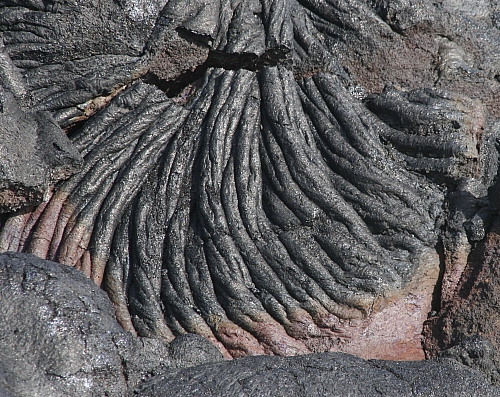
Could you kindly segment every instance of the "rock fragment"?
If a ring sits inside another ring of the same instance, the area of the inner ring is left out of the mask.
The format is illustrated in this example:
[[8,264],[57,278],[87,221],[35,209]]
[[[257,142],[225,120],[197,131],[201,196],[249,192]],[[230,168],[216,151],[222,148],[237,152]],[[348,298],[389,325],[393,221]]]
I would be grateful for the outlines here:
[[49,198],[55,183],[66,179],[79,170],[83,162],[82,157],[49,113],[27,111],[20,107],[12,92],[0,87],[0,212],[12,212],[23,207],[38,205]]

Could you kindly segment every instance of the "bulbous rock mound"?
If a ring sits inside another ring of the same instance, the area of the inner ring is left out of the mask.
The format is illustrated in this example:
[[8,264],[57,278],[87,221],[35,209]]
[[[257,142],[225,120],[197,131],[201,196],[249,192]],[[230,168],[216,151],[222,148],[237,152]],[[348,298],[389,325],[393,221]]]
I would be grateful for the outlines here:
[[158,339],[134,337],[119,326],[114,315],[114,309],[106,294],[80,272],[67,266],[44,260],[31,255],[11,252],[0,255],[0,311],[2,315],[0,348],[0,396],[39,396],[54,397],[77,396],[87,397],[96,396],[122,397],[146,379],[163,373],[168,369],[185,367],[224,360],[221,354],[208,340],[196,335],[182,335],[167,346]]
[[[492,150],[486,114],[492,104],[440,89],[388,86],[381,94],[363,95],[358,69],[351,74],[343,65],[352,64],[354,49],[338,51],[367,34],[365,26],[374,26],[370,33],[396,40],[401,31],[428,23],[429,6],[417,2],[417,14],[402,20],[368,1],[327,2],[270,0],[237,2],[219,1],[72,1],[0,1],[0,30],[4,48],[6,82],[24,86],[31,109],[49,112],[84,157],[83,169],[55,189],[49,201],[30,211],[11,214],[1,227],[0,250],[26,252],[78,268],[107,290],[123,328],[140,335],[171,341],[176,334],[195,333],[208,337],[228,357],[261,354],[292,355],[305,352],[344,351],[367,357],[398,359],[423,359],[420,336],[439,274],[438,239],[446,220],[447,189],[455,189],[463,178],[489,184],[495,166],[481,159]],[[441,76],[444,80],[454,64],[442,64]]]

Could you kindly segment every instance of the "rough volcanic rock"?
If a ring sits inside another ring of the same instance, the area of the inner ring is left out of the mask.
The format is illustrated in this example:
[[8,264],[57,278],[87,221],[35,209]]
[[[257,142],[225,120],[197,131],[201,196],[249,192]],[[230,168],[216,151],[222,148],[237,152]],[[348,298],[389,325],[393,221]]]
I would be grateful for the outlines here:
[[275,396],[279,397],[324,396],[341,396],[360,397],[380,395],[401,397],[406,396],[457,396],[477,396],[492,397],[500,395],[500,389],[490,385],[488,379],[481,373],[471,369],[451,359],[444,359],[414,362],[401,362],[372,360],[366,361],[356,357],[340,353],[323,353],[290,358],[271,357],[266,356],[243,358],[228,362],[198,366],[179,371],[170,371],[162,375],[152,378],[131,395],[143,397],[183,396],[200,395],[208,397],[237,396]]
[[499,19],[500,11],[498,2],[487,0],[469,0],[465,1],[443,0],[429,2],[425,0],[377,0],[361,1],[342,1],[340,6],[332,7],[315,1],[302,1],[309,9],[322,11],[314,22],[325,38],[324,45],[329,48],[347,70],[354,81],[353,90],[362,90],[363,95],[381,92],[386,84],[412,89],[433,87],[458,94],[464,93],[473,99],[481,101],[494,118],[500,117],[500,107],[497,100],[500,88],[498,73],[500,69],[500,58],[498,50],[498,42],[500,38]]
[[[21,80],[33,109],[49,111],[84,157],[83,169],[59,187],[49,201],[30,213],[14,213],[5,221],[0,237],[0,249],[27,252],[78,268],[108,291],[121,324],[132,333],[172,341],[177,334],[196,333],[209,339],[227,356],[263,354],[289,355],[321,351],[347,351],[366,357],[410,359],[423,358],[419,331],[430,310],[440,271],[439,247],[452,256],[482,237],[480,200],[470,200],[470,208],[453,207],[472,184],[487,189],[498,162],[483,159],[496,156],[492,117],[498,117],[496,101],[499,37],[494,18],[496,8],[484,1],[485,7],[459,7],[453,2],[342,0],[334,4],[314,1],[184,1],[152,2],[150,8],[140,1],[40,2],[8,0],[0,11],[0,24],[9,74]],[[458,262],[442,285],[455,283],[462,268]]]
[[500,384],[500,357],[499,350],[487,339],[477,335],[465,337],[459,343],[452,347],[440,352],[439,357],[445,357],[452,358],[471,368],[475,369],[486,375],[490,382],[497,386]]
[[48,200],[51,190],[56,183],[67,178],[79,169],[83,160],[81,156],[52,117],[51,113],[31,109],[31,93],[27,90],[25,82],[20,70],[16,68],[5,48],[2,34],[0,38],[0,213],[13,211],[23,207],[36,205]]
[[127,394],[127,390],[150,376],[159,374],[168,368],[178,368],[191,365],[222,360],[222,356],[213,345],[199,336],[191,335],[174,341],[170,347],[156,339],[138,338],[123,330],[116,321],[113,308],[106,294],[80,272],[70,267],[43,260],[31,255],[14,253],[0,254],[0,387],[17,396],[123,396]]
[[34,206],[48,200],[52,189],[57,182],[66,179],[80,169],[83,159],[59,126],[55,122],[49,113],[27,111],[20,107],[18,102],[12,92],[2,87],[0,78],[0,213],[11,212],[27,206]]
[[499,321],[498,323],[500,298],[499,270],[498,266],[500,258],[499,248],[500,244],[500,223],[498,217],[495,217],[495,221],[485,239],[478,243],[468,256],[465,268],[453,289],[445,293],[447,298],[442,304],[442,309],[426,322],[424,333],[426,340],[425,344],[427,353],[430,357],[436,356],[439,351],[455,346],[464,338],[479,335],[490,340],[497,349],[500,345]]

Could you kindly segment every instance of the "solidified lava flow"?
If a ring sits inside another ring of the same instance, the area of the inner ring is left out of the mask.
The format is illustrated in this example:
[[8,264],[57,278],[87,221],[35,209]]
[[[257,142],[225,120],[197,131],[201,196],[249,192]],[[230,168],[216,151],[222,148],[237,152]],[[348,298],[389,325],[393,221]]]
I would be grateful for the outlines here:
[[[0,1],[0,30],[5,52],[20,73],[32,109],[49,112],[85,159],[82,170],[55,188],[49,201],[33,210],[10,214],[0,232],[0,250],[26,252],[78,268],[107,290],[123,327],[142,336],[155,336],[170,342],[178,334],[196,333],[211,339],[227,357],[260,354],[291,355],[313,351],[341,350],[378,358],[421,358],[420,331],[430,307],[440,268],[436,248],[446,215],[447,191],[463,178],[481,178],[484,173],[478,162],[484,127],[483,110],[475,100],[433,88],[409,89],[390,87],[361,101],[352,93],[356,85],[334,50],[340,37],[360,24],[381,21],[369,2],[347,1],[332,2],[271,0],[251,1],[156,1],[151,9],[132,1],[68,2]],[[408,317],[394,318],[410,309]],[[384,24],[388,36],[395,30]]]

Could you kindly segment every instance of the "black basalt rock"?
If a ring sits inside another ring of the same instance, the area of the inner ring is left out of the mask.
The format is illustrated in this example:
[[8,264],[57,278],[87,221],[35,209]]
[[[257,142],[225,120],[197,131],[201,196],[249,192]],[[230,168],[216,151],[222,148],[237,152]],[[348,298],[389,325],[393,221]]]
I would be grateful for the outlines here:
[[168,368],[181,368],[191,365],[222,360],[222,356],[212,344],[201,337],[194,335],[175,341],[170,348],[157,339],[138,338],[123,330],[116,321],[112,305],[105,293],[81,273],[72,268],[25,254],[7,253],[0,255],[0,314],[0,396],[2,388],[16,396],[123,396],[145,379],[162,373]]
[[[3,82],[0,76],[0,213],[12,212],[21,208],[40,204],[48,199],[55,184],[60,181],[66,179],[80,169],[83,159],[67,137],[48,112],[29,110],[24,102],[23,97],[10,90],[8,84]],[[0,75],[2,67],[1,62],[1,57],[5,55],[0,52]]]
[[[198,388],[208,395],[271,393],[287,395],[368,395],[499,395],[488,381],[496,381],[496,356],[486,343],[458,345],[449,355],[485,373],[487,377],[451,359],[416,362],[367,361],[344,354],[309,355],[293,359],[262,357],[185,369],[173,369],[222,359],[207,339],[227,358],[263,354],[284,356],[327,351],[345,351],[367,358],[422,359],[421,331],[428,313],[449,306],[464,270],[476,274],[467,254],[487,233],[497,206],[487,194],[497,171],[499,56],[498,5],[491,1],[376,1],[250,0],[246,1],[118,0],[0,0],[0,143],[1,164],[12,157],[21,166],[10,177],[40,176],[36,193],[20,188],[24,203],[9,194],[0,212],[45,201],[40,205],[0,217],[0,251],[26,252],[67,266],[12,252],[0,257],[2,334],[0,354],[0,387],[13,394],[28,395],[35,389],[46,395],[125,395],[135,389],[139,395],[190,395]],[[7,153],[17,135],[46,154],[30,151],[22,162]],[[98,286],[107,292],[113,307]]]
[[374,360],[366,361],[356,357],[341,353],[324,353],[295,357],[273,357],[265,356],[244,358],[229,362],[210,364],[178,371],[170,371],[146,382],[131,395],[145,397],[202,395],[208,397],[235,395],[248,396],[266,395],[279,396],[339,396],[360,397],[377,395],[392,396],[464,396],[500,396],[500,389],[490,385],[485,376],[451,359],[413,362],[397,362]]

